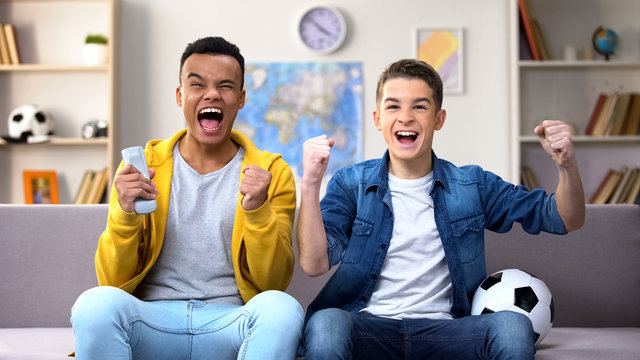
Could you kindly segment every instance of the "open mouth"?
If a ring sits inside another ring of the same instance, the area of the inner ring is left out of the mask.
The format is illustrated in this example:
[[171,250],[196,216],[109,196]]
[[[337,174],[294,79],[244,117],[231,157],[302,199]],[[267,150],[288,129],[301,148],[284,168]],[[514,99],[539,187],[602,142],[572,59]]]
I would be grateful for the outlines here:
[[403,130],[405,131],[397,131],[395,135],[396,135],[397,140],[402,144],[410,144],[416,141],[418,135],[417,132],[413,131]]
[[217,130],[222,122],[223,118],[223,114],[221,109],[217,108],[203,108],[198,114],[198,120],[202,128],[207,131],[213,131]]

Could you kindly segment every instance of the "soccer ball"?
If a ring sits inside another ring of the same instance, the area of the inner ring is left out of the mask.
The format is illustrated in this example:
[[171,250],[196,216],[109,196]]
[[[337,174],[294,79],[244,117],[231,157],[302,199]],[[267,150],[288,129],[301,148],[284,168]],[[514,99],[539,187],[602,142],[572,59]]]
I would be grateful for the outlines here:
[[551,329],[554,317],[554,306],[551,292],[543,281],[519,269],[507,269],[495,273],[487,277],[476,290],[472,302],[471,315],[491,313],[504,310],[512,311],[524,314],[531,320],[536,337],[536,345],[541,342]]
[[32,138],[44,137],[53,134],[54,128],[54,122],[53,117],[37,105],[28,104],[19,107],[15,109],[10,113],[8,121],[8,130],[10,138],[25,142]]

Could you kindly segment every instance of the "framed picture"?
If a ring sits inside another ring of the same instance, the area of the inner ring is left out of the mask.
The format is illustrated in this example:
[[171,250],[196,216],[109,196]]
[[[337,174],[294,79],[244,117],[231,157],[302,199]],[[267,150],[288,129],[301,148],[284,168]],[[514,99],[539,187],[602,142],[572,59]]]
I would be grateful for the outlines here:
[[55,171],[39,171],[25,170],[23,173],[23,177],[25,197],[25,204],[58,204],[59,202],[57,176]]
[[443,82],[443,89],[444,93],[448,93],[459,94],[463,92],[464,77],[463,76],[463,28],[435,28],[417,27],[415,30],[414,42],[415,58],[424,61],[433,67],[439,74]]

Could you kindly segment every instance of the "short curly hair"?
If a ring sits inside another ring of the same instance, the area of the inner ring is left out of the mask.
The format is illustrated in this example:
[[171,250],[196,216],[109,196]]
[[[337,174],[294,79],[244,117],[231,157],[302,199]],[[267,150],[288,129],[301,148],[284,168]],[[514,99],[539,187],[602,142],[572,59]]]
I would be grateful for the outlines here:
[[205,37],[188,44],[182,55],[180,62],[179,77],[179,81],[184,64],[188,57],[194,54],[225,55],[231,56],[236,59],[240,66],[242,77],[242,84],[244,84],[245,63],[244,58],[241,54],[239,49],[236,45],[229,42],[221,37]]

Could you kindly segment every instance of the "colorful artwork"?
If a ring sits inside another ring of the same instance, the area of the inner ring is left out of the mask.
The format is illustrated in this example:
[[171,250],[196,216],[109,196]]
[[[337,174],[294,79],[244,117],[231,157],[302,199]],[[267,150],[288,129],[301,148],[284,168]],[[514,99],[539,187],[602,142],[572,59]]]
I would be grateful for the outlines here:
[[416,31],[416,58],[426,62],[432,66],[441,76],[445,93],[462,93],[463,89],[463,29],[452,29],[418,28]]

